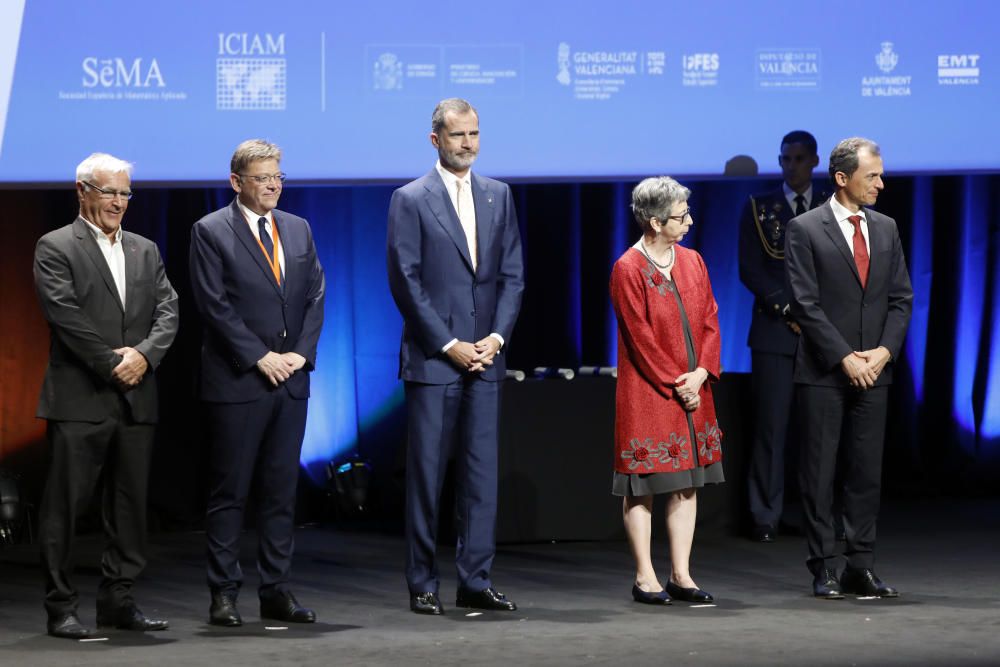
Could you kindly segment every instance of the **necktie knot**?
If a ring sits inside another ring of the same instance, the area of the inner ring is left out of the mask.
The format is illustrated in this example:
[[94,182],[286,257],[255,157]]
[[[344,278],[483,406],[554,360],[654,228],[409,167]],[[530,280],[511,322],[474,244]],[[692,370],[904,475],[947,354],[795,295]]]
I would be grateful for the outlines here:
[[860,223],[863,218],[859,215],[852,215],[848,216],[847,220],[854,226],[856,230],[860,228]]
[[805,199],[804,194],[799,194],[794,198],[795,208],[795,214],[800,215],[806,212]]

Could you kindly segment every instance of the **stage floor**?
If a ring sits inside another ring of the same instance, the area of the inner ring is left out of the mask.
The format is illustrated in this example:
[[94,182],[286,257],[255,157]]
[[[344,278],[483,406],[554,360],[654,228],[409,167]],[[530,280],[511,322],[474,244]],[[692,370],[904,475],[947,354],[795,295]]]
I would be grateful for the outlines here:
[[[137,601],[148,615],[170,619],[170,630],[158,633],[106,632],[107,641],[80,643],[46,636],[36,546],[19,546],[0,550],[0,665],[220,665],[245,667],[276,664],[327,665],[492,664],[537,665],[619,664],[638,665],[1000,665],[1000,500],[899,502],[883,510],[876,572],[901,591],[900,599],[824,601],[812,599],[803,538],[785,537],[766,545],[705,530],[696,536],[692,570],[698,583],[716,596],[717,606],[650,607],[630,601],[632,570],[625,542],[508,545],[499,548],[493,579],[521,608],[516,612],[472,615],[454,608],[453,549],[442,549],[444,617],[424,617],[410,613],[401,569],[403,548],[401,537],[309,527],[298,530],[293,589],[301,602],[317,611],[319,623],[271,631],[257,617],[252,533],[246,536],[247,586],[239,604],[246,624],[237,630],[207,626],[208,594],[203,584],[203,534],[159,534],[151,537],[151,562],[136,589]],[[77,582],[82,595],[81,618],[93,625],[99,537],[82,537]],[[666,579],[666,544],[655,544],[660,577]]]

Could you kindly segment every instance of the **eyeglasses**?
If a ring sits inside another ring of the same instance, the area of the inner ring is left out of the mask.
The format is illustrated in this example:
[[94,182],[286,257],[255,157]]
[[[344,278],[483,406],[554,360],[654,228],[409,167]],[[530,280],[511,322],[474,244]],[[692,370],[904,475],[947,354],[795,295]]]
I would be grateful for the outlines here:
[[86,181],[80,181],[85,185],[98,192],[100,198],[110,200],[120,197],[127,201],[132,199],[134,193],[131,191],[121,191],[103,188]]
[[270,184],[273,180],[283,184],[287,177],[286,173],[278,172],[280,173],[257,175],[240,174],[240,178],[250,179],[261,185]]
[[689,208],[683,213],[678,215],[668,216],[668,219],[677,221],[683,224],[686,220],[691,218],[691,209]]

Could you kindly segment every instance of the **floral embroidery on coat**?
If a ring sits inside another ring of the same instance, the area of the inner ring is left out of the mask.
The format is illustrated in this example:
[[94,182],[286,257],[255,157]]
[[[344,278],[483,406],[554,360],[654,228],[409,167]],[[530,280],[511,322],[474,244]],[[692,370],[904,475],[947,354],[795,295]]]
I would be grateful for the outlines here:
[[665,296],[670,289],[665,278],[651,263],[647,263],[647,266],[640,270],[646,280],[645,281],[648,286],[658,291],[661,296]]
[[721,444],[722,434],[717,420],[711,423],[706,422],[704,431],[700,431],[697,435],[698,441],[698,452],[700,457],[706,460],[717,460],[721,453]]
[[681,468],[681,461],[687,461],[690,457],[689,448],[685,447],[688,439],[673,432],[670,437],[670,442],[661,442],[654,444],[653,438],[646,438],[641,442],[638,437],[631,439],[628,444],[629,449],[624,450],[621,454],[622,460],[628,461],[628,471],[635,471],[641,467],[647,470],[653,470],[655,462],[665,465],[669,464],[676,470]]

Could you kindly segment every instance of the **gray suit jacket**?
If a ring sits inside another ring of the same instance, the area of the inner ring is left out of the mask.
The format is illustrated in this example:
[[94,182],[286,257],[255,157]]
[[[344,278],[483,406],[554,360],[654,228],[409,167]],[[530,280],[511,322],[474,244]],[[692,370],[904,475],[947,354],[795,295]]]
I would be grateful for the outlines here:
[[157,246],[148,239],[123,231],[122,240],[126,278],[126,305],[124,309],[106,260],[86,224],[79,216],[74,222],[43,236],[36,245],[34,261],[34,280],[43,313],[51,330],[50,356],[37,411],[37,417],[60,421],[101,422],[116,408],[121,391],[112,379],[112,371],[122,359],[112,350],[131,346],[144,355],[149,364],[149,372],[138,385],[123,394],[137,423],[155,423],[158,417],[156,387],[153,373],[174,339],[178,326],[177,295],[167,278]]

